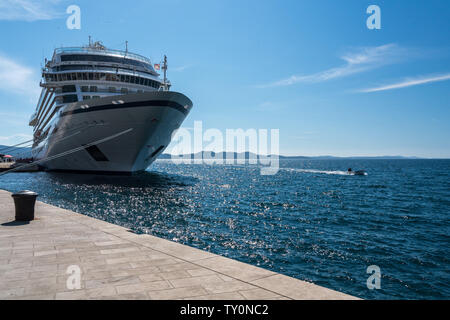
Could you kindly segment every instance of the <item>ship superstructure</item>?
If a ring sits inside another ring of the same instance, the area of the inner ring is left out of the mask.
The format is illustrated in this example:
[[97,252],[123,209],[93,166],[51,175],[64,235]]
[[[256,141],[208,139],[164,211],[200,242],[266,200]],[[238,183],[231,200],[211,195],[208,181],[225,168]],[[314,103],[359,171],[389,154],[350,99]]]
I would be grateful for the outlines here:
[[[63,48],[56,49],[51,60],[46,62],[43,69],[41,85],[42,91],[35,112],[31,117],[29,123],[33,128],[33,157],[37,160],[48,158],[53,159],[42,163],[45,168],[51,170],[99,171],[104,172],[132,172],[145,170],[168,145],[173,131],[179,127],[192,106],[192,102],[184,95],[170,90],[171,84],[166,78],[167,62],[165,57],[163,66],[164,80],[160,78],[149,58],[126,51],[108,49],[99,42],[90,42],[88,46]],[[53,158],[57,155],[88,144],[85,149],[67,156]],[[96,141],[100,141],[123,131],[127,133],[97,145],[89,145]]]

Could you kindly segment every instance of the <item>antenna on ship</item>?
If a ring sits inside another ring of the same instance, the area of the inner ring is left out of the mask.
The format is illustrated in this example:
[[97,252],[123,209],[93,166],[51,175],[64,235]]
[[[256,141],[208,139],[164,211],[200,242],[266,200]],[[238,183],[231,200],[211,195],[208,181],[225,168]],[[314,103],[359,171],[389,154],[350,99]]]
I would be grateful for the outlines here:
[[126,51],[124,52],[128,53],[128,41],[125,41],[126,47]]
[[91,36],[89,34],[88,38],[89,36],[89,48],[91,45]]
[[164,55],[164,59],[162,68],[164,73],[164,78],[163,82],[164,86],[164,89],[167,90],[167,77],[166,75],[168,66],[167,63],[167,59],[166,55]]

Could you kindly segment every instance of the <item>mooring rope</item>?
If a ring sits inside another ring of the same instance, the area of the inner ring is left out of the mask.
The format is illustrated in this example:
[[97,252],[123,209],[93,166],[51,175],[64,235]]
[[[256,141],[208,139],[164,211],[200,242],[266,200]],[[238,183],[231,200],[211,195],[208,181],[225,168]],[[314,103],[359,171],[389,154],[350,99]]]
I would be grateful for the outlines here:
[[[35,161],[31,163],[19,166],[0,173],[0,176],[21,169],[35,165],[39,164],[40,163],[45,162],[74,153],[81,150],[85,149],[93,145],[99,144],[110,140],[120,136],[129,132],[133,130],[133,127],[128,129],[110,136],[90,143],[64,152],[58,154],[53,156]],[[64,139],[67,138],[66,136]]]

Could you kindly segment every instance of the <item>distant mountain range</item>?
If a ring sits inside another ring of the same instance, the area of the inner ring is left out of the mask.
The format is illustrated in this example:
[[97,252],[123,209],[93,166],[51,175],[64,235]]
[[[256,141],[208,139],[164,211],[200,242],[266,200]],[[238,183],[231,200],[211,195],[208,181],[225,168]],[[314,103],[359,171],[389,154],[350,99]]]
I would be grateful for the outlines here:
[[[325,159],[323,160],[331,159],[329,160],[336,159],[424,159],[417,157],[393,156],[362,156],[342,157],[338,157],[329,155],[319,156],[284,156],[280,155],[279,158],[282,159]],[[17,157],[24,158],[31,157],[31,148],[27,147],[9,147],[4,145],[0,145],[0,154],[8,154]],[[248,152],[241,153],[233,152],[222,152],[217,154],[227,159],[236,159],[243,156],[245,160],[246,159],[252,158],[256,158],[256,154]],[[204,151],[193,154],[194,153],[186,155],[192,159],[196,158],[205,159],[211,159],[211,152]],[[165,153],[159,156],[158,159],[171,159],[173,155]],[[213,157],[215,154],[213,152]]]
[[31,157],[31,148],[29,147],[13,147],[2,145],[0,145],[0,154],[7,155],[11,155],[15,157],[23,158],[27,158]]
[[[417,157],[393,156],[362,156],[342,157],[338,157],[329,155],[319,156],[284,156],[280,155],[279,158],[282,159],[331,159],[393,159],[424,159]],[[219,152],[217,156],[229,159],[237,159],[238,155],[244,159],[255,158],[258,156],[254,153],[246,152],[241,153],[233,152]],[[210,159],[213,157],[217,157],[213,151],[211,156],[211,152],[206,151],[202,151],[194,154],[186,154],[185,157],[193,159],[195,158],[200,159]],[[160,159],[171,159],[173,155],[165,153],[157,157]]]

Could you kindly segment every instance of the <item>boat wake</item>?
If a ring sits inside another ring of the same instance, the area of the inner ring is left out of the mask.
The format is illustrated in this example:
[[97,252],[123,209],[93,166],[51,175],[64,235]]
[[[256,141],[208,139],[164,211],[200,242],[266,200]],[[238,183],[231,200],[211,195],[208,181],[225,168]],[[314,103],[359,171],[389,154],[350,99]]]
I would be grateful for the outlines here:
[[[347,171],[335,170],[326,170],[306,169],[286,168],[280,168],[281,170],[293,172],[308,173],[317,173],[321,174],[338,175],[354,175],[354,173],[348,173]],[[363,175],[367,175],[367,173],[365,171]]]

